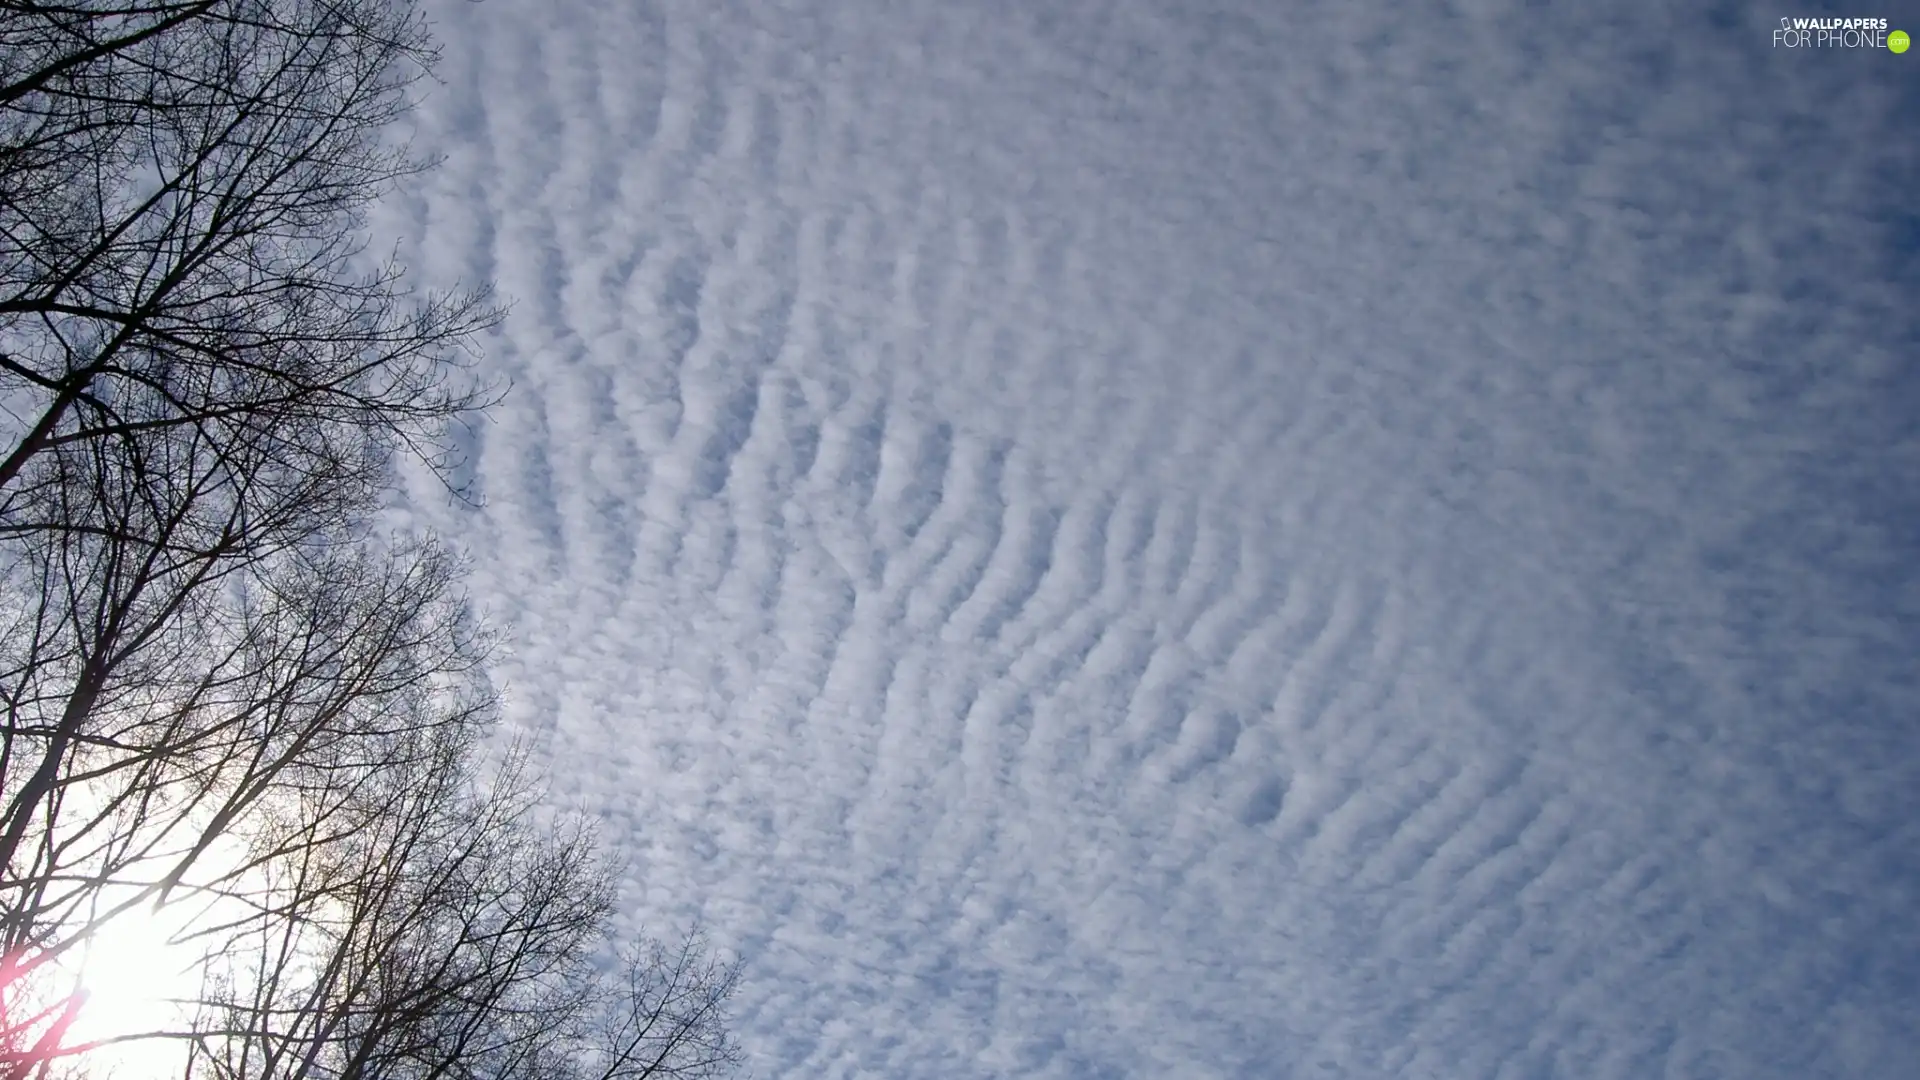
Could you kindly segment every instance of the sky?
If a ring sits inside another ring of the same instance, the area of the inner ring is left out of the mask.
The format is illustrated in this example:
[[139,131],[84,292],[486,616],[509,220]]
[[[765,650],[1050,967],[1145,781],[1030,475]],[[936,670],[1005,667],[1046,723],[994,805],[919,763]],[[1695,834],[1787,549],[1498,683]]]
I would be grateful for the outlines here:
[[431,0],[445,61],[408,134],[444,164],[384,202],[375,220],[428,285],[494,280],[515,306],[482,363],[512,393],[460,439],[478,507],[416,483],[404,512],[469,552],[474,603],[503,630],[507,729],[536,743],[560,800],[598,815],[629,867],[622,931],[702,927],[747,964],[736,1024],[756,1077],[1852,1078],[1901,1076],[1920,1053],[1920,337],[1920,51],[1779,49],[1769,39],[1783,15],[1884,15],[1920,34],[1920,10],[1655,3],[1382,5],[1153,0]]

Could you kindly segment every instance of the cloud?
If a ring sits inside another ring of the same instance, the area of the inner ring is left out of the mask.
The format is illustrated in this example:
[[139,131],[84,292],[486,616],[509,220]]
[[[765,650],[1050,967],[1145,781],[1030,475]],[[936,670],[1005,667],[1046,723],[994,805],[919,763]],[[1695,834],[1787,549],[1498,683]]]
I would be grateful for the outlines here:
[[1913,96],[1890,54],[1770,50],[1771,15],[1462,4],[1443,14],[1247,4],[593,3],[437,5],[448,60],[415,137],[447,165],[392,201],[383,218],[431,280],[497,278],[517,308],[487,360],[516,390],[471,442],[484,511],[458,511],[423,487],[410,511],[472,547],[478,600],[512,626],[513,723],[538,734],[563,792],[604,813],[635,860],[630,917],[653,926],[696,917],[752,961],[742,1030],[760,1075],[971,1076],[1885,1075],[1920,1052],[1906,1022],[1920,1002],[1916,825],[1914,474],[1916,219],[1904,200],[1917,153],[1895,124]]

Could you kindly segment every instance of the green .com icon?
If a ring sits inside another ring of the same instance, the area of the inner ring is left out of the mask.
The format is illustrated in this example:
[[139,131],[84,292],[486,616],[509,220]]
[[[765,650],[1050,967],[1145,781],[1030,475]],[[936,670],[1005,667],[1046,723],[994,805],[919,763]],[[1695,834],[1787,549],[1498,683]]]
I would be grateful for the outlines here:
[[1887,36],[1887,47],[1895,54],[1901,54],[1907,51],[1910,45],[1909,35],[1904,30],[1894,30]]

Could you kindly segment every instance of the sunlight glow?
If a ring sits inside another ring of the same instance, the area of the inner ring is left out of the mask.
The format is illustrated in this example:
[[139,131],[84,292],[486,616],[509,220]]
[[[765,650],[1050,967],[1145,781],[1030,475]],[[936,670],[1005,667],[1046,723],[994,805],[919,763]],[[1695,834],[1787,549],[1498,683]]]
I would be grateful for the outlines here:
[[[112,1077],[121,1080],[152,1080],[180,1075],[188,1045],[183,1039],[129,1038],[186,1029],[217,944],[201,934],[211,923],[229,921],[242,910],[236,900],[199,892],[189,886],[179,890],[158,908],[149,900],[110,917],[94,930],[72,961],[61,964],[85,996],[64,1042],[70,1048],[106,1042],[82,1055],[83,1071],[91,1079]],[[238,844],[217,845],[196,865],[208,876],[195,875],[199,880],[218,879],[224,869],[239,865]],[[133,886],[123,887],[116,896],[111,889],[101,896],[103,911],[138,894]]]
[[[181,1029],[189,1015],[186,1004],[200,987],[202,948],[189,937],[204,904],[174,902],[156,912],[142,905],[113,919],[94,934],[79,965],[79,982],[87,996],[67,1040],[70,1046],[142,1033]],[[171,1064],[185,1047],[171,1048],[160,1042],[143,1040],[104,1047],[87,1054],[90,1072],[106,1067],[117,1077],[157,1076],[177,1071]]]

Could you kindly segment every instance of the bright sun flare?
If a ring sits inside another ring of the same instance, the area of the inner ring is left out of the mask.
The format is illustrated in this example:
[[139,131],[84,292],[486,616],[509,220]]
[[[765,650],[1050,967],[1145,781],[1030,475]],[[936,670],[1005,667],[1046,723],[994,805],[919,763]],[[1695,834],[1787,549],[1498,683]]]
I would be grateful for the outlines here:
[[[137,1035],[183,1030],[191,1019],[191,1001],[201,995],[212,943],[195,932],[244,917],[245,910],[236,899],[192,888],[191,880],[157,909],[149,898],[105,919],[76,950],[58,962],[70,988],[77,985],[85,996],[62,1043],[72,1048]],[[84,1053],[82,1060],[89,1080],[160,1080],[181,1075],[188,1043],[178,1039],[140,1039],[105,1045]],[[243,861],[243,847],[229,837],[214,842],[195,863],[191,878],[202,882],[224,880],[229,888],[249,876],[231,877]],[[141,894],[135,885],[105,889],[98,897],[99,911],[108,912]]]
[[[144,904],[111,920],[91,937],[78,967],[79,981],[87,996],[66,1041],[70,1045],[152,1031],[178,1029],[186,1014],[180,1001],[191,998],[200,989],[200,949],[187,937],[206,906],[189,902],[169,904],[156,913]],[[108,1074],[129,1080],[177,1074],[178,1044],[144,1041],[111,1046],[90,1052],[87,1061],[96,1075]]]

